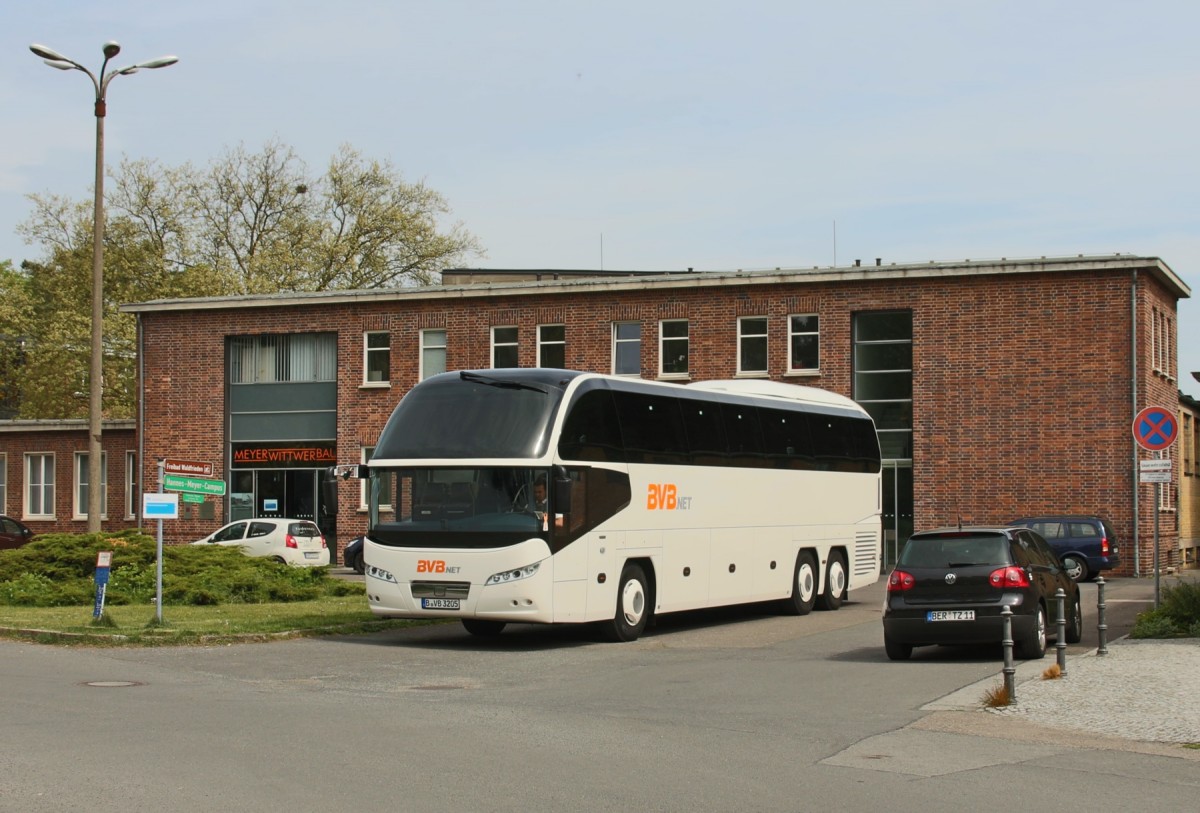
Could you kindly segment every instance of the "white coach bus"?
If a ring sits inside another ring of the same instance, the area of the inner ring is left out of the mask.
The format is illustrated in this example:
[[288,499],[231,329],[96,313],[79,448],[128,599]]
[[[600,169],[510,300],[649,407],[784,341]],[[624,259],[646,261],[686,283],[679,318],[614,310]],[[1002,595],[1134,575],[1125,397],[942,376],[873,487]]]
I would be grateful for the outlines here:
[[819,389],[757,380],[709,381],[684,386],[556,369],[496,369],[442,373],[418,384],[404,397],[387,422],[368,464],[356,468],[369,482],[369,526],[364,546],[366,592],[372,612],[383,617],[458,617],[472,635],[497,635],[507,623],[597,623],[610,640],[635,641],[655,614],[772,600],[791,615],[838,607],[848,592],[879,579],[881,540],[881,464],[875,426],[867,413],[850,399]]

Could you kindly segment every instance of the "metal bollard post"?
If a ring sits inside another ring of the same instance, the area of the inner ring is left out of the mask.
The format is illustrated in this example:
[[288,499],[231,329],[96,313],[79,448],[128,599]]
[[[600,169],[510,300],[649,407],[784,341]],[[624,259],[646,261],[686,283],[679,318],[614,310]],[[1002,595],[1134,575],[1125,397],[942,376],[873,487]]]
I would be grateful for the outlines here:
[[1066,596],[1064,588],[1059,588],[1056,592],[1057,612],[1057,639],[1056,644],[1057,664],[1059,668],[1061,677],[1067,677],[1066,640],[1066,621],[1065,608]]
[[1108,654],[1107,641],[1106,607],[1105,598],[1105,587],[1106,583],[1103,577],[1099,576],[1096,581],[1098,590],[1098,598],[1097,602],[1098,614],[1098,622],[1097,627],[1099,640],[1098,644],[1097,655],[1102,656]]
[[1004,688],[1008,696],[1010,704],[1016,704],[1015,668],[1013,660],[1012,615],[1011,607],[1005,606],[1001,612],[1003,627],[1003,637],[1002,641],[1004,662],[1003,670]]

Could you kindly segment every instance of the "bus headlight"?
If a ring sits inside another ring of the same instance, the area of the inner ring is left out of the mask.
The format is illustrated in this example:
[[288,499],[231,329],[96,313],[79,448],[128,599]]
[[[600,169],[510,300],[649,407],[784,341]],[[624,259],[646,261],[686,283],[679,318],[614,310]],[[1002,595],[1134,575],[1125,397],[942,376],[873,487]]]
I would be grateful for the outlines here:
[[383,580],[394,584],[398,584],[396,578],[388,571],[368,564],[365,568],[365,575],[371,577]]
[[485,586],[498,584],[502,584],[528,578],[536,574],[540,567],[540,562],[520,568],[503,571],[492,575],[485,581]]

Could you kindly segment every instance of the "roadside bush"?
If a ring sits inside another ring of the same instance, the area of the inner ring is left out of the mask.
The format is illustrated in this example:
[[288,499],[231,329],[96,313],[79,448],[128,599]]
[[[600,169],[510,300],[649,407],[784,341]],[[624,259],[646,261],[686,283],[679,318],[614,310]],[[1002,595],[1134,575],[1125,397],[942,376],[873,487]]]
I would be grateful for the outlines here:
[[1188,581],[1164,588],[1158,608],[1140,614],[1130,634],[1134,638],[1155,638],[1200,637],[1200,582]]
[[1196,623],[1200,622],[1200,582],[1189,581],[1166,587],[1162,592],[1159,609],[1182,628],[1186,629]]
[[1139,614],[1133,627],[1130,632],[1130,637],[1136,639],[1156,639],[1181,637],[1184,633],[1182,629],[1170,618],[1162,613],[1161,606],[1159,609],[1147,611]]
[[[94,595],[94,575],[98,551],[113,551],[113,563],[105,600],[108,605],[145,604],[154,600],[157,584],[157,544],[154,538],[135,530],[112,534],[64,534],[42,535],[18,549],[0,551],[0,604],[19,606],[66,606],[92,603]],[[204,605],[303,601],[329,596],[349,595],[362,591],[362,585],[330,577],[326,568],[299,568],[245,555],[235,548],[218,546],[167,545],[163,550],[163,600],[165,605]]]

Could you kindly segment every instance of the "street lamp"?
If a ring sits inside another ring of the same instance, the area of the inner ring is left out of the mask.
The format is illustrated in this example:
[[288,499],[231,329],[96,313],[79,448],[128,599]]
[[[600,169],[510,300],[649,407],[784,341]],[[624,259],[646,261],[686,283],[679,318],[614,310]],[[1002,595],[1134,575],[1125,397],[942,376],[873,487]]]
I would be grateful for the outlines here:
[[107,86],[116,76],[132,74],[143,68],[150,69],[162,68],[177,63],[177,56],[168,56],[106,72],[108,62],[120,52],[119,44],[110,40],[101,47],[105,58],[98,77],[79,63],[43,45],[33,44],[29,49],[51,67],[61,70],[80,70],[91,79],[95,90],[96,144],[93,247],[92,299],[89,394],[88,533],[98,533],[101,529],[103,479],[101,467],[102,454],[101,435],[102,408],[103,262],[104,215],[103,190],[104,167],[103,152]]

